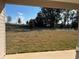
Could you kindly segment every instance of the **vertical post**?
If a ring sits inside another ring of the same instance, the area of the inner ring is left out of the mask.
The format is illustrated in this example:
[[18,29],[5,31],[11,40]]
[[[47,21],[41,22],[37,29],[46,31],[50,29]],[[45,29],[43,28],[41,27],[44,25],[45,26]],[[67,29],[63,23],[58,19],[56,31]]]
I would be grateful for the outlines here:
[[0,0],[0,59],[3,59],[5,55],[6,51],[5,53],[6,50],[5,49],[5,17],[3,7],[4,9],[4,4],[3,0]]
[[[79,59],[79,37],[78,37],[77,41],[76,52],[76,59]],[[78,34],[79,32],[79,9],[78,11]],[[79,34],[77,35],[79,36]]]

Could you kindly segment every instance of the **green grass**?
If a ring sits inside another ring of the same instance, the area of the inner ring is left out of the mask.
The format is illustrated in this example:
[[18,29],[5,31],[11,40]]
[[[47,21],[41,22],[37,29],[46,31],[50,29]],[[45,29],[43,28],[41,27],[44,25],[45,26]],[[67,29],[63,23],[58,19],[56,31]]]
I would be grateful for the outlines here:
[[67,31],[63,30],[65,31],[59,30],[61,31],[53,30],[44,30],[38,31],[34,30],[36,31],[22,32],[7,32],[7,41],[6,39],[7,47],[7,54],[23,53],[32,52],[48,51],[53,51],[62,50],[66,50],[75,49],[76,47],[76,42],[78,35],[77,31],[70,31],[72,30]]

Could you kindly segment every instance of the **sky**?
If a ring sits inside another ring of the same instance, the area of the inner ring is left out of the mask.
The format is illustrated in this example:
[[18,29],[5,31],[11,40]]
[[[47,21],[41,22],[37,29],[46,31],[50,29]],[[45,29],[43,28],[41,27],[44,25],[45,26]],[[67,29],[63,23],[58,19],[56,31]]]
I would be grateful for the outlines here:
[[[22,24],[26,24],[26,21],[29,21],[30,19],[33,19],[36,18],[38,12],[40,12],[42,7],[37,7],[37,6],[28,6],[28,5],[23,6],[23,5],[13,5],[13,4],[6,4],[6,6],[5,6],[5,14],[6,16],[11,16],[12,20],[11,20],[11,23],[18,23],[18,18],[20,18],[21,19]],[[61,24],[64,19],[64,13],[61,13],[61,15],[60,15],[62,17],[62,20],[59,21],[59,24]],[[76,13],[76,10],[72,10],[70,12],[71,15],[73,12],[74,11]],[[70,23],[72,22],[69,17],[69,21]],[[61,15],[62,15],[62,16]]]
[[37,14],[37,13],[41,11],[41,7],[33,6],[29,6],[25,5],[27,6],[19,5],[6,4],[5,9],[5,15],[7,16],[11,16],[12,20],[11,19],[11,23],[17,23],[18,19],[18,18],[22,18],[21,19],[23,23],[31,19],[32,19],[36,18]]

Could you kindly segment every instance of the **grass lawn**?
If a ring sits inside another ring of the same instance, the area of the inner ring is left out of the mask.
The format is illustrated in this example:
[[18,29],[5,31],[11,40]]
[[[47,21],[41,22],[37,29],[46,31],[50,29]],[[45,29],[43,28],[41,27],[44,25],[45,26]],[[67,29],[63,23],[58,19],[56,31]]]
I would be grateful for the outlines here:
[[70,31],[64,30],[65,31],[59,30],[60,31],[56,30],[41,30],[39,31],[35,30],[35,31],[21,32],[7,32],[7,41],[6,39],[7,47],[7,54],[21,53],[34,52],[46,51],[50,51],[63,50],[75,49],[76,47],[76,41],[78,37],[78,35],[77,31],[73,31],[69,30]]

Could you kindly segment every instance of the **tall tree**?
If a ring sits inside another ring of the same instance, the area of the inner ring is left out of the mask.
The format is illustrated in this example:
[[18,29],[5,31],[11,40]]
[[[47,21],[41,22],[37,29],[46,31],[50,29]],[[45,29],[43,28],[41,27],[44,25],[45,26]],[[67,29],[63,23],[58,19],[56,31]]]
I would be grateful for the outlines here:
[[19,17],[18,22],[18,24],[21,24],[21,19]]
[[12,19],[11,16],[7,16],[7,23],[10,23]]
[[73,11],[72,17],[73,15],[72,27],[72,28],[77,29],[78,29],[78,23],[79,15],[79,11],[77,9],[77,13],[74,13]]
[[30,22],[26,21],[26,25],[28,25],[28,23]]
[[[48,25],[48,22],[50,26],[51,27],[55,28],[57,24],[57,23],[59,20],[59,14],[61,11],[61,9],[51,8],[45,8],[45,7],[41,9],[41,12],[39,12],[36,18],[36,20],[38,20],[41,26],[42,24],[43,26],[43,21],[45,25]],[[50,21],[51,22],[49,22],[49,21]]]

